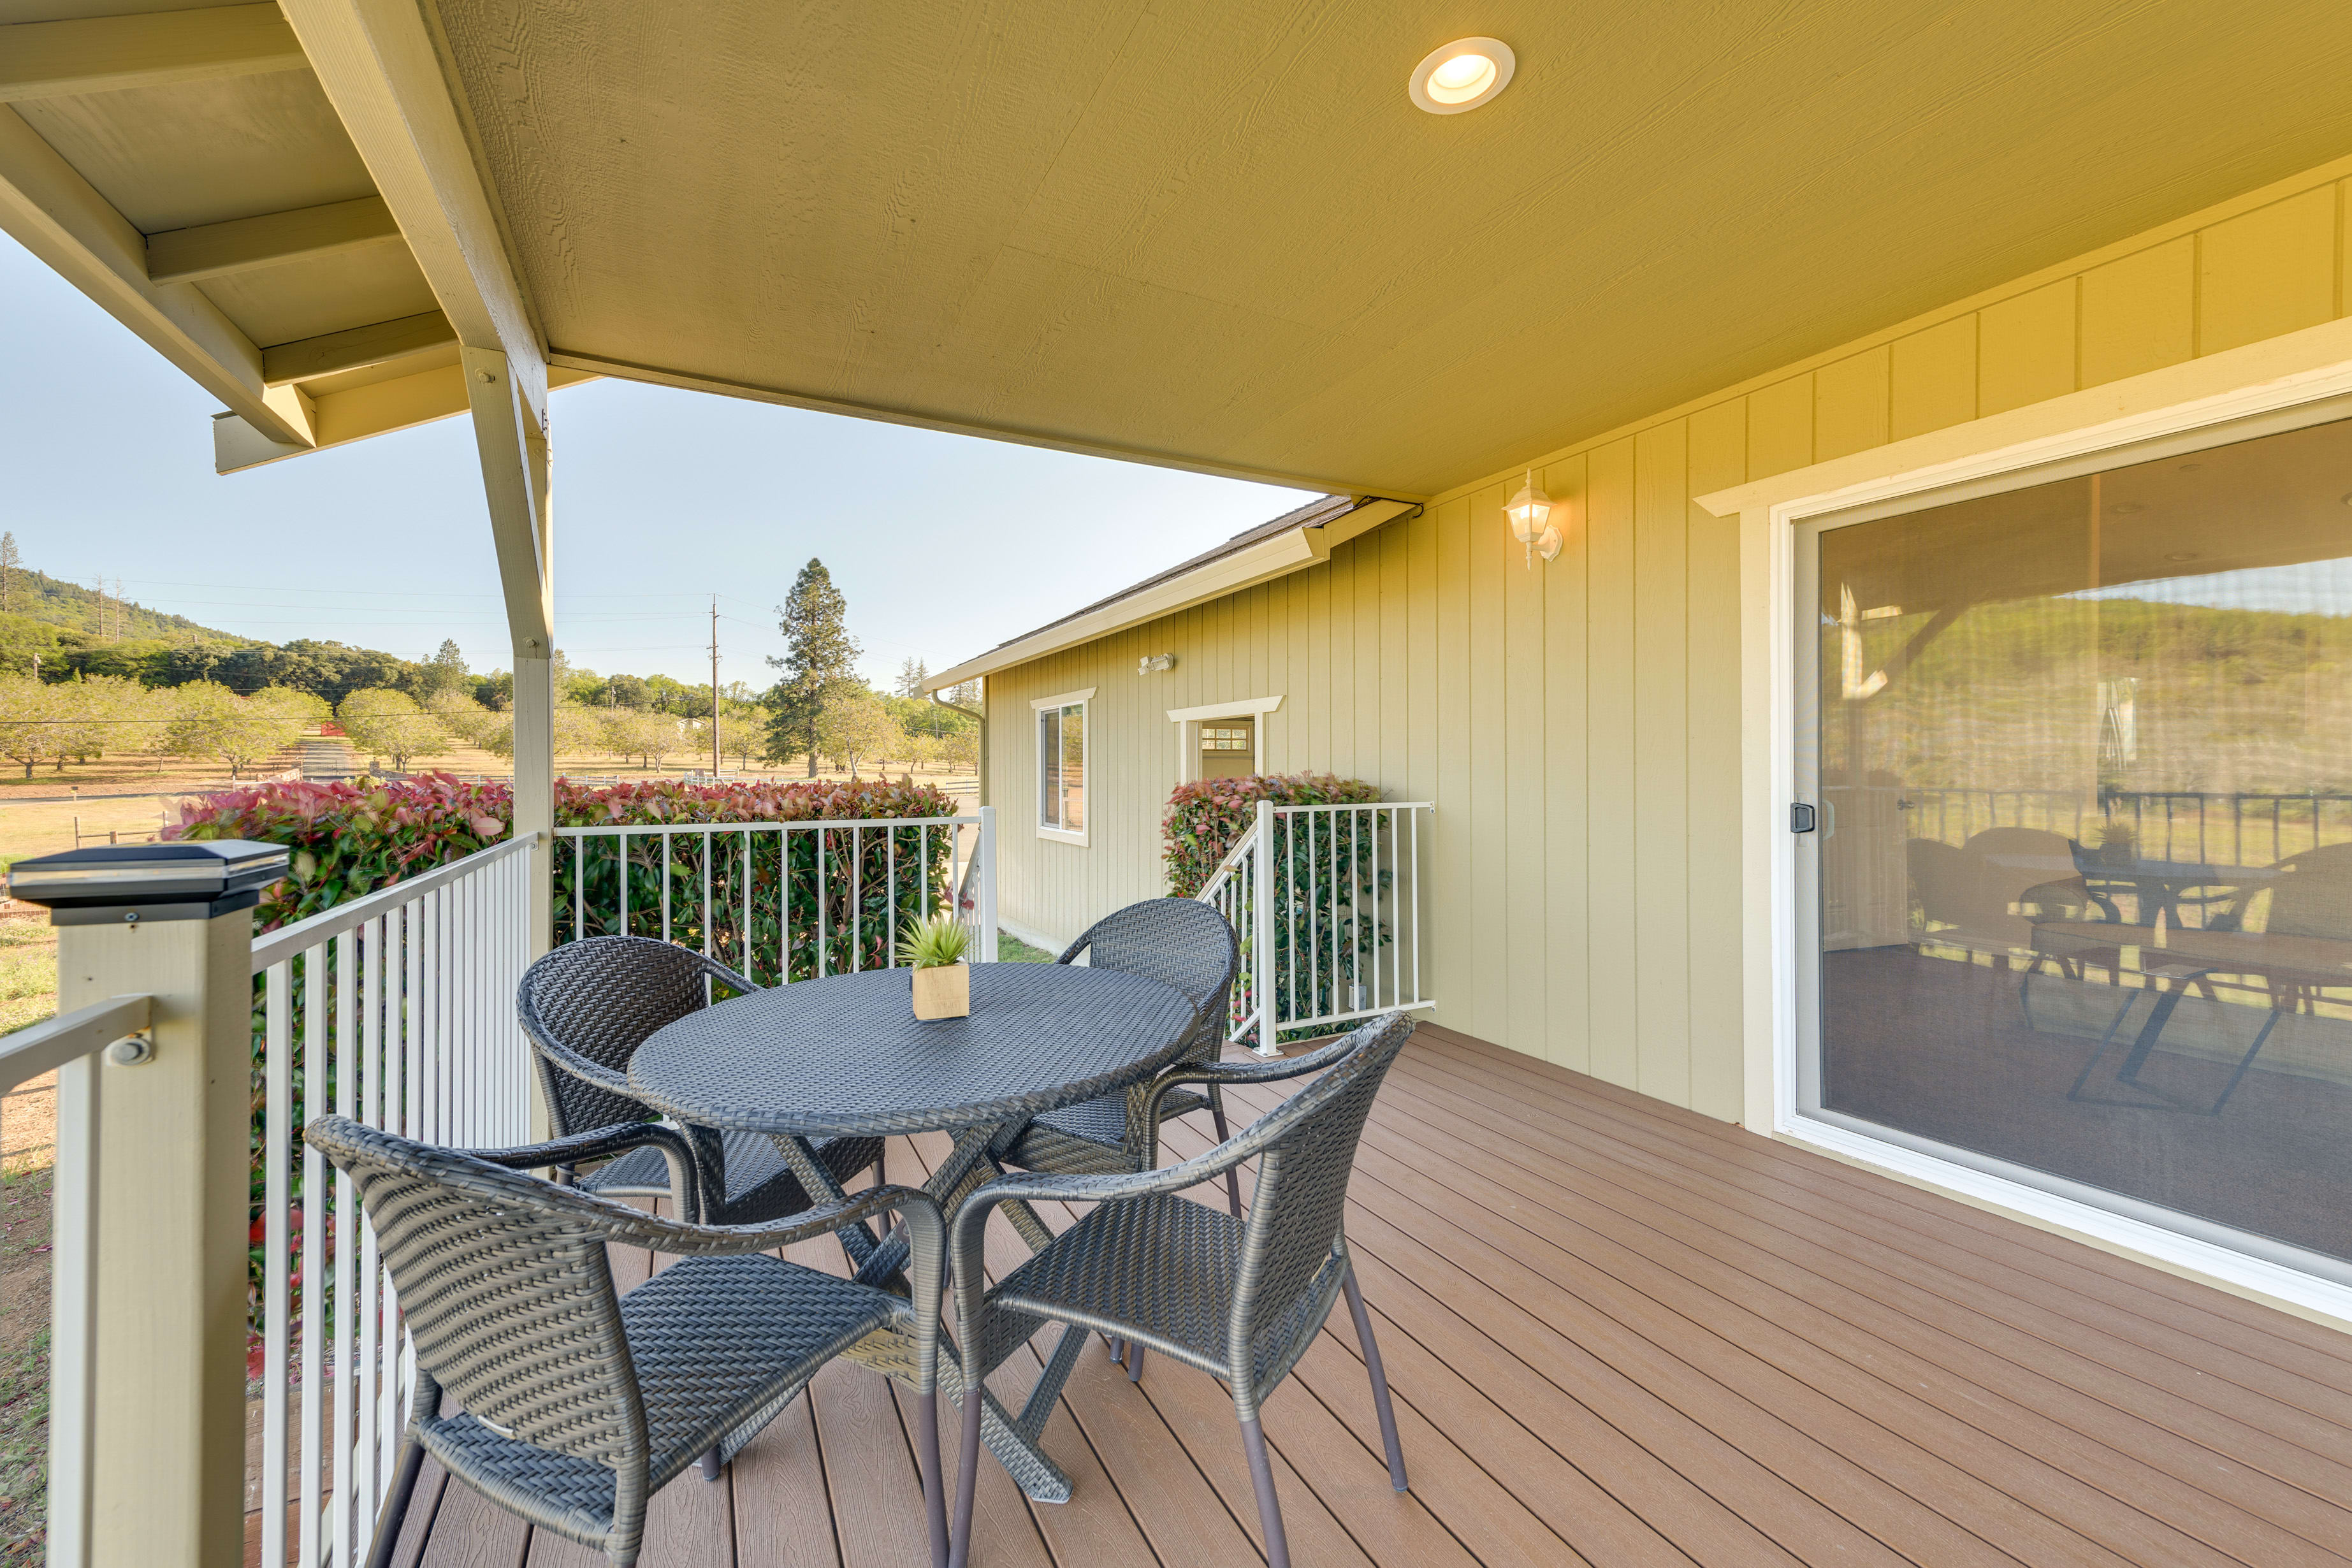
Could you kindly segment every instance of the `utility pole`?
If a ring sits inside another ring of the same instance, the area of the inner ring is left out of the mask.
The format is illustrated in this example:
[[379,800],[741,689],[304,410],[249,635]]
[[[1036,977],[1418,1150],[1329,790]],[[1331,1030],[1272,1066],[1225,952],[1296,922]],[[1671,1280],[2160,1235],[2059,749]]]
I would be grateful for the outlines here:
[[718,781],[721,764],[719,666],[717,596],[714,593],[711,602],[711,680],[710,684],[712,706],[711,725],[711,768],[714,783]]

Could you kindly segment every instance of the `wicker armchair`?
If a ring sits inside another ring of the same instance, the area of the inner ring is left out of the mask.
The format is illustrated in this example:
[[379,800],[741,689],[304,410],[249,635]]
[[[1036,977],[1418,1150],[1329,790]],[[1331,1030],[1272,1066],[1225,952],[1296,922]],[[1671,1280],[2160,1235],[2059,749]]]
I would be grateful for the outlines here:
[[[1177,1065],[1154,1080],[1157,1093],[1188,1084],[1263,1082],[1321,1070],[1323,1077],[1209,1153],[1176,1166],[1115,1176],[1003,1176],[976,1190],[955,1218],[953,1260],[967,1391],[1019,1349],[1046,1321],[1068,1325],[1054,1364],[1066,1367],[1068,1341],[1090,1331],[1123,1338],[1134,1346],[1129,1374],[1139,1375],[1141,1349],[1148,1346],[1224,1381],[1233,1397],[1256,1493],[1269,1568],[1288,1568],[1286,1540],[1257,1412],[1319,1332],[1338,1297],[1346,1295],[1364,1355],[1393,1486],[1402,1492],[1408,1483],[1381,1362],[1345,1245],[1341,1221],[1359,1134],[1385,1074],[1414,1026],[1404,1014],[1386,1014],[1318,1052],[1291,1060]],[[1094,1203],[1095,1208],[983,1296],[983,1230],[991,1208],[1012,1201]],[[1240,1221],[1177,1194],[1254,1159],[1259,1163],[1249,1217]],[[951,1562],[958,1568],[967,1563],[979,1447],[980,1401],[968,1395]]]
[[[709,1005],[713,986],[745,994],[759,986],[712,960],[674,944],[634,936],[586,938],[557,948],[530,965],[519,986],[520,1022],[530,1040],[553,1129],[558,1135],[654,1118],[657,1113],[630,1094],[626,1069],[636,1049],[656,1030]],[[721,1226],[762,1223],[804,1211],[812,1201],[770,1138],[755,1133],[688,1127],[696,1155],[697,1210],[685,1217]],[[646,1148],[576,1178],[581,1188],[607,1196],[671,1195],[661,1156]],[[817,1158],[842,1182],[871,1165],[879,1176],[884,1146],[879,1137],[830,1139],[814,1145]]]
[[[1163,898],[1132,903],[1094,924],[1055,961],[1066,965],[1086,952],[1092,967],[1127,972],[1166,984],[1186,995],[1199,1011],[1195,1035],[1181,1058],[1188,1065],[1217,1060],[1224,1042],[1231,989],[1239,968],[1239,950],[1233,928],[1213,907],[1189,899]],[[1230,1135],[1217,1080],[1210,1079],[1204,1092],[1187,1088],[1168,1090],[1146,1114],[1145,1087],[1041,1114],[1024,1125],[997,1151],[1003,1163],[1044,1174],[1122,1174],[1151,1167],[1159,1121],[1207,1109],[1221,1142]],[[1236,1218],[1242,1214],[1237,1178],[1227,1173],[1229,1209]]]
[[[384,1531],[392,1534],[426,1451],[481,1495],[537,1526],[603,1552],[619,1568],[637,1561],[648,1498],[700,1457],[709,1479],[835,1356],[877,1334],[911,1342],[918,1446],[935,1568],[948,1550],[936,1426],[936,1368],[944,1243],[943,1216],[927,1194],[886,1186],[782,1223],[719,1228],[670,1220],[523,1173],[530,1168],[602,1155],[637,1130],[627,1126],[511,1151],[460,1152],[420,1144],[338,1116],[312,1121],[306,1137],[352,1182],[383,1249],[414,1344],[417,1374],[401,1467]],[[911,1245],[911,1300],[761,1254],[886,1211],[896,1211]],[[683,1257],[625,1295],[617,1295],[606,1259],[611,1242]],[[444,1410],[445,1391],[465,1408]]]

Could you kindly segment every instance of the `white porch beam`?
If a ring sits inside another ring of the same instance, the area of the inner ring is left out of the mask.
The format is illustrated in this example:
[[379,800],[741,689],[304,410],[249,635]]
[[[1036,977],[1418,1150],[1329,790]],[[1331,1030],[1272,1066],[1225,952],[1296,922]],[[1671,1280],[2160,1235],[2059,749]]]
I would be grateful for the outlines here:
[[543,346],[464,130],[457,99],[442,70],[422,9],[412,0],[285,0],[282,9],[463,347],[504,354],[513,390],[540,428],[544,429],[547,370]]
[[[471,406],[462,367],[447,364],[345,390],[317,394],[311,398],[318,438],[315,447],[272,442],[234,414],[215,415],[213,431],[216,472],[224,474],[278,461],[467,414]],[[551,386],[558,388],[596,377],[558,368],[551,371]],[[288,389],[308,393],[306,386]]]
[[260,350],[192,284],[156,284],[148,278],[145,238],[12,109],[0,104],[0,226],[271,441],[304,449],[316,442],[307,401],[292,387],[270,388],[264,381]]
[[264,382],[274,386],[376,365],[415,353],[456,344],[457,337],[444,315],[437,310],[265,348],[262,353]]
[[205,9],[0,26],[0,102],[103,92],[141,87],[304,68],[308,59],[275,4],[251,4]]
[[146,237],[148,277],[157,283],[190,281],[401,240],[400,231],[381,196],[367,197],[156,233]]

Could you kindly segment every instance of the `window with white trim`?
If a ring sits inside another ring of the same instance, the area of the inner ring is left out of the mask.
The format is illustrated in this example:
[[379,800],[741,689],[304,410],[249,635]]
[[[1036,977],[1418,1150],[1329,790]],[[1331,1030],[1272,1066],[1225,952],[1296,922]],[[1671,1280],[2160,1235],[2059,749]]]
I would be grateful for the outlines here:
[[1038,830],[1043,835],[1068,838],[1083,843],[1086,831],[1086,771],[1085,750],[1087,700],[1080,699],[1037,709],[1039,803]]

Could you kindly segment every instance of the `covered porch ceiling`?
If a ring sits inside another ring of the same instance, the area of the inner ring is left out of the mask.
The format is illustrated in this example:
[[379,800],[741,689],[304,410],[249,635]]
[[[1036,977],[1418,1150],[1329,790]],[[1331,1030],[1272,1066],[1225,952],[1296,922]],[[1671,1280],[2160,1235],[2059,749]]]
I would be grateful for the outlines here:
[[[1090,0],[786,6],[748,1],[308,0],[156,12],[152,0],[0,0],[0,220],[218,394],[257,437],[224,468],[464,410],[459,345],[542,357],[551,381],[611,374],[1350,493],[1419,499],[2343,153],[2352,140],[2352,13],[2320,0],[2250,6],[1863,0],[1766,6],[1677,0],[1608,8],[1506,0],[1433,10],[1399,0]],[[1405,79],[1429,48],[1473,32],[1510,43],[1518,74],[1494,103],[1448,118],[1413,109]]]

